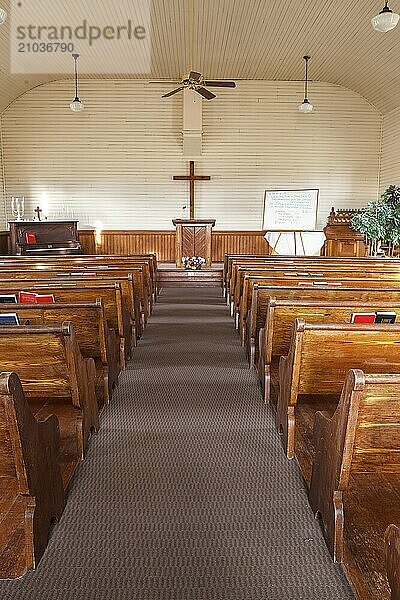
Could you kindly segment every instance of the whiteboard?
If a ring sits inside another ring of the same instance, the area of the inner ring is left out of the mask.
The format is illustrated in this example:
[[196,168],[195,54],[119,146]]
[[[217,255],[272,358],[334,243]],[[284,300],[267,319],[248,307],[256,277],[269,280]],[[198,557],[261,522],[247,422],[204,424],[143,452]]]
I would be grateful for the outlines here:
[[268,231],[275,230],[314,230],[316,226],[318,205],[318,199],[319,189],[300,189],[298,190],[265,190],[264,199],[263,229]]

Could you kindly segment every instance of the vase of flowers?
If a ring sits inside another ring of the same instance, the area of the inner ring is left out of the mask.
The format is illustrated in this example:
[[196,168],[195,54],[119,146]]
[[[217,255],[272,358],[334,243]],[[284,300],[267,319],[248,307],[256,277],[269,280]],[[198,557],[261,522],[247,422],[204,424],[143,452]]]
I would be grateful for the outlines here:
[[205,258],[199,256],[195,256],[189,257],[184,256],[183,258],[182,256],[182,262],[185,269],[196,270],[200,270],[202,266],[206,262]]

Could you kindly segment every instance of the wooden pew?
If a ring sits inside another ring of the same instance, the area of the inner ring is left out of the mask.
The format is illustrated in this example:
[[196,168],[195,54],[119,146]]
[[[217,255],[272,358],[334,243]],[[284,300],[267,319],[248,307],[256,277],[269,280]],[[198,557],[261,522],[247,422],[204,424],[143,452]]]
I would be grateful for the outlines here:
[[61,462],[64,487],[67,486],[77,464],[83,457],[90,435],[98,429],[98,410],[95,392],[95,367],[93,359],[84,359],[81,354],[72,324],[67,321],[60,326],[22,326],[0,327],[0,370],[9,371],[13,368],[20,378],[26,398],[35,417],[39,420],[43,420],[53,413],[58,417],[61,441]]
[[52,415],[42,422],[35,419],[25,399],[21,384],[16,374],[2,372],[0,376],[0,523],[0,579],[12,579],[22,576],[27,570],[35,568],[44,552],[52,522],[60,518],[64,507],[64,493],[59,462],[59,450],[60,438],[57,418]]
[[361,369],[374,373],[395,373],[400,370],[400,325],[395,324],[389,325],[333,323],[307,323],[301,319],[295,319],[291,342],[288,355],[280,358],[279,369],[279,392],[276,417],[278,430],[282,435],[283,443],[288,458],[293,458],[295,453],[295,433],[296,435],[296,448],[299,461],[306,479],[312,455],[309,442],[312,437],[312,424],[316,410],[325,410],[331,413],[335,410],[347,371],[351,368]]
[[268,285],[266,286],[255,283],[253,287],[251,306],[246,319],[246,329],[245,342],[246,350],[249,360],[251,366],[256,366],[259,354],[259,343],[262,338],[263,334],[260,334],[261,329],[265,328],[267,316],[268,303],[271,296],[276,297],[276,299],[294,299],[295,295],[292,290],[297,288],[298,292],[295,298],[331,300],[356,300],[363,303],[368,302],[368,300],[382,302],[386,298],[387,301],[397,300],[400,294],[396,288],[384,287],[368,287],[368,281],[361,287],[347,287],[345,280],[342,286],[334,286],[326,288],[322,286],[309,287],[297,286],[289,286],[290,290],[289,296],[285,296],[284,288],[278,288],[278,293],[275,294],[272,287]]
[[278,370],[280,357],[288,354],[292,337],[293,327],[296,318],[302,319],[307,323],[351,323],[351,314],[358,312],[371,312],[393,310],[400,316],[400,290],[390,295],[384,290],[346,288],[336,292],[332,290],[325,291],[320,289],[314,291],[310,290],[303,295],[299,292],[298,297],[290,299],[280,299],[276,297],[268,297],[267,302],[265,326],[260,331],[260,351],[258,359],[258,372],[266,403],[271,401],[276,402],[278,396],[279,382]]
[[53,293],[56,303],[66,303],[95,302],[100,296],[103,301],[108,325],[117,335],[120,366],[124,370],[127,360],[131,357],[133,340],[134,338],[132,320],[123,298],[121,285],[117,283],[104,283],[99,280],[92,282],[80,281],[76,283],[68,282],[49,282],[33,283],[22,280],[0,280],[0,294],[15,293],[21,290],[35,292],[39,294]]
[[400,274],[391,274],[383,273],[379,274],[366,272],[358,275],[353,270],[349,271],[325,271],[321,273],[322,276],[317,278],[308,276],[304,273],[300,272],[270,271],[243,271],[239,273],[240,277],[240,295],[235,294],[235,299],[236,325],[240,332],[243,345],[245,345],[245,337],[247,316],[251,308],[254,284],[265,285],[273,281],[280,282],[286,285],[291,285],[296,284],[302,287],[322,287],[327,288],[344,286],[361,287],[367,284],[370,287],[379,287],[383,285],[394,288],[400,287]]
[[124,260],[110,260],[105,258],[101,260],[93,256],[64,257],[43,257],[39,259],[28,259],[21,257],[0,261],[0,273],[12,270],[20,271],[33,270],[37,272],[46,271],[68,271],[81,273],[90,272],[107,274],[121,272],[126,276],[130,273],[134,274],[135,286],[137,288],[140,299],[143,303],[143,310],[150,314],[156,293],[154,266],[148,258],[136,258],[124,257]]
[[400,600],[400,530],[398,526],[391,524],[388,527],[385,533],[386,563],[387,575],[390,587],[391,587],[391,600]]
[[250,315],[254,285],[257,284],[261,286],[272,284],[284,286],[295,286],[305,289],[313,289],[320,288],[327,291],[344,287],[351,288],[361,288],[367,285],[370,288],[381,289],[384,284],[386,288],[393,289],[400,289],[400,279],[382,281],[373,279],[351,278],[347,277],[329,278],[329,281],[305,281],[300,278],[268,277],[254,277],[246,276],[238,321],[239,325],[241,343],[244,347],[246,345],[247,323],[248,319],[252,320]]
[[231,313],[234,313],[233,303],[238,304],[242,289],[242,284],[241,279],[247,272],[264,271],[289,271],[306,272],[312,278],[315,272],[323,275],[328,272],[339,271],[353,273],[358,269],[364,274],[370,273],[372,277],[379,278],[383,278],[387,275],[390,278],[398,278],[400,274],[400,266],[397,259],[393,261],[380,259],[380,262],[374,259],[328,259],[324,258],[317,260],[307,260],[313,257],[297,258],[294,260],[283,260],[275,261],[270,259],[266,261],[258,262],[254,261],[233,261],[232,270],[229,288],[229,292],[231,307]]
[[321,516],[327,544],[335,560],[343,563],[347,575],[359,599],[380,600],[389,599],[391,595],[386,575],[384,533],[389,524],[400,521],[400,374],[367,374],[357,369],[351,369],[345,379],[339,403],[333,415],[317,411],[314,429],[314,441],[316,453],[312,474],[310,492],[310,503],[315,513]]
[[27,285],[39,285],[50,287],[55,283],[63,283],[66,285],[76,286],[87,285],[120,284],[125,305],[130,314],[132,325],[132,338],[131,345],[136,346],[137,340],[142,335],[145,321],[141,313],[140,301],[136,291],[133,273],[124,274],[118,273],[104,275],[102,272],[95,276],[83,275],[82,274],[74,276],[67,272],[59,269],[55,271],[46,270],[37,272],[33,275],[31,271],[19,271],[13,272],[12,276],[8,273],[0,273],[0,285],[7,284],[13,281],[25,281]]
[[21,325],[60,325],[64,322],[69,321],[73,324],[80,350],[84,358],[93,358],[96,369],[96,379],[95,384],[99,410],[111,399],[112,391],[118,382],[119,368],[118,364],[117,343],[115,332],[109,329],[106,318],[103,300],[99,297],[96,302],[84,303],[12,304],[0,304],[0,314],[14,312],[18,315]]

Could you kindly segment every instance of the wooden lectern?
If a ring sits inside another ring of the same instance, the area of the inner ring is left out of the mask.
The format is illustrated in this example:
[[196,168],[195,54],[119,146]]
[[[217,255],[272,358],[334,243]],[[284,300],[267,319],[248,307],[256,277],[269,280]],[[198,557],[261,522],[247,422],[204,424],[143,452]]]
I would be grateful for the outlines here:
[[172,221],[176,229],[176,242],[175,246],[176,266],[181,269],[182,265],[182,256],[200,256],[206,259],[205,267],[211,267],[211,251],[212,245],[211,243],[212,229],[215,224],[215,220],[208,219],[206,220],[196,220],[176,219]]
[[340,209],[336,210],[332,207],[324,232],[326,237],[325,248],[325,256],[348,257],[363,257],[368,256],[368,249],[364,235],[354,230],[350,226],[351,219],[358,211],[358,209]]

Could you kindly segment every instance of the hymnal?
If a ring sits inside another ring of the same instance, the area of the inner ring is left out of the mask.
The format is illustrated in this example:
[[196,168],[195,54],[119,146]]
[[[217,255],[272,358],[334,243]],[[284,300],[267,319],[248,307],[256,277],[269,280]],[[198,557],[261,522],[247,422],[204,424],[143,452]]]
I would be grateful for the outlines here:
[[33,292],[29,292],[21,291],[18,296],[19,303],[54,303],[55,299],[53,294],[44,294],[40,295]]
[[36,293],[23,291],[18,292],[18,299],[19,303],[36,303]]
[[0,314],[0,326],[9,326],[20,325],[20,322],[17,314],[15,313],[4,313]]
[[351,318],[351,323],[375,323],[375,320],[376,316],[375,312],[371,313],[366,312],[364,313],[352,313]]
[[32,232],[25,232],[25,239],[27,244],[35,244],[37,241],[36,234]]
[[392,324],[396,322],[397,313],[393,311],[377,311],[376,314],[375,323],[381,323]]
[[17,298],[16,294],[1,294],[0,297],[0,304],[16,304],[17,302]]
[[52,294],[46,294],[42,295],[36,294],[36,303],[54,303],[55,301],[54,295]]

